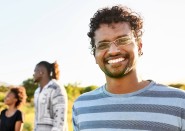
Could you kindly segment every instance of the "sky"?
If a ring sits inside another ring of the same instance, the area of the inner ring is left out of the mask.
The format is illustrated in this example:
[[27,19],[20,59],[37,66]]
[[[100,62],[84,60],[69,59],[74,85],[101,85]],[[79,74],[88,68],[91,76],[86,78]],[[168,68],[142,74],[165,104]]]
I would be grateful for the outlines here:
[[137,12],[143,17],[144,21],[143,48],[143,56],[140,58],[138,66],[139,71],[144,79],[151,79],[157,82],[164,83],[185,83],[185,49],[183,48],[185,43],[184,37],[185,25],[185,1],[183,0],[77,0],[33,0],[29,1],[21,0],[0,0],[0,77],[0,81],[15,85],[20,85],[25,80],[32,78],[35,66],[39,62],[44,60],[52,63],[56,60],[60,67],[61,76],[59,81],[64,85],[77,83],[83,86],[95,85],[99,86],[105,83],[105,77],[103,73],[95,62],[94,56],[90,52],[90,41],[87,35],[90,19],[98,9],[108,6],[122,4],[127,6]]

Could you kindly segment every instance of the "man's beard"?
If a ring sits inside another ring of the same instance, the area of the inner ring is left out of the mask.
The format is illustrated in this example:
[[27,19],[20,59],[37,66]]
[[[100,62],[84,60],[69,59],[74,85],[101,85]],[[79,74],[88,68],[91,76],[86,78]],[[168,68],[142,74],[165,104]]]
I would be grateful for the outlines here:
[[[125,57],[128,61],[125,66],[126,67],[123,67],[120,71],[120,69],[115,72],[111,72],[111,70],[109,70],[105,65],[103,69],[102,67],[101,69],[105,74],[111,78],[121,78],[129,74],[132,70],[134,65],[132,61],[130,61],[130,59],[129,55],[125,55]],[[120,68],[119,66],[118,68]]]
[[34,81],[34,83],[39,83],[40,81],[40,79],[38,77],[37,79],[33,79]]
[[129,71],[130,73],[132,69],[129,65],[128,63],[127,65],[123,70],[118,72],[119,73],[113,73],[110,71],[105,67],[103,71],[106,75],[112,78],[121,78],[127,75],[128,73],[129,75]]

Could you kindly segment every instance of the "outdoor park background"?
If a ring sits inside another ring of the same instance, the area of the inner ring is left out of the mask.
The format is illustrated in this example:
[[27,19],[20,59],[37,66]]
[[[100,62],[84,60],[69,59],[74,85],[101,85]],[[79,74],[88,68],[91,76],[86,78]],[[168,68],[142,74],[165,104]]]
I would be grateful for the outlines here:
[[[2,103],[7,88],[6,87],[10,85],[24,85],[23,81],[28,80],[28,84],[31,81],[30,85],[33,84],[31,80],[34,69],[36,64],[41,61],[44,60],[51,62],[57,61],[59,63],[61,74],[60,82],[66,89],[68,93],[69,103],[68,119],[69,123],[69,127],[72,131],[71,122],[71,109],[74,99],[83,92],[89,91],[105,83],[105,79],[104,75],[96,64],[93,57],[90,52],[89,46],[90,46],[87,34],[89,30],[89,26],[88,26],[90,19],[97,10],[98,9],[107,6],[118,4],[123,4],[138,12],[143,16],[144,20],[143,50],[144,54],[139,61],[138,68],[143,79],[151,79],[157,82],[170,85],[173,84],[177,87],[184,89],[185,81],[185,62],[184,58],[185,54],[184,48],[185,14],[185,0],[88,0],[57,0],[53,1],[49,0],[34,0],[30,1],[18,0],[19,1],[11,0],[0,0],[0,75],[0,87],[0,99]],[[23,109],[26,115],[25,131],[31,131],[33,119],[33,112],[34,110],[32,102],[28,102],[26,106]],[[4,108],[4,104],[0,103],[1,109]],[[30,94],[29,89],[27,89],[27,94]],[[31,86],[33,90],[36,89],[32,86]]]

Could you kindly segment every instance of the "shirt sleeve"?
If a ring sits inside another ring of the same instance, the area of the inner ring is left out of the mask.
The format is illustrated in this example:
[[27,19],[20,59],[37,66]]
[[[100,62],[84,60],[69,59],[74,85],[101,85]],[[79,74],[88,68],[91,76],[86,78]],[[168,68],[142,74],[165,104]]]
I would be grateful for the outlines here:
[[73,131],[78,131],[76,119],[76,112],[74,107],[73,105],[72,114],[72,119]]
[[181,112],[182,110],[181,115],[181,120],[182,124],[181,131],[185,131],[185,101],[183,100],[182,104],[182,108]]
[[35,107],[34,116],[35,114],[34,121],[34,126],[33,130],[36,131],[37,120],[36,116],[39,115],[36,113],[38,113],[37,109],[38,105],[37,106],[39,92],[40,90],[39,86],[35,91],[34,94],[34,109]]
[[19,110],[17,110],[16,121],[21,121],[23,124],[23,119],[22,112]]
[[67,96],[65,90],[61,90],[61,89],[58,85],[57,87],[54,91],[53,89],[51,101],[53,110],[53,115],[54,123],[53,127],[51,131],[65,131],[67,128],[67,123],[66,125],[67,121]]

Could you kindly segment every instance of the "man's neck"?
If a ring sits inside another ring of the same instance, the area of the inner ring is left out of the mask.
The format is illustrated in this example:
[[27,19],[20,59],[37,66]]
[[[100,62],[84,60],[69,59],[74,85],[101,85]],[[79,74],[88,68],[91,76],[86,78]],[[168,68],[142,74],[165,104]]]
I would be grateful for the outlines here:
[[149,84],[151,82],[143,80],[139,77],[138,77],[137,73],[133,72],[129,74],[128,74],[125,76],[121,78],[114,78],[106,77],[107,82],[106,86],[106,90],[110,92],[110,93],[117,94],[125,94],[134,92],[139,90],[143,88]]
[[50,82],[50,79],[43,79],[43,80],[39,82],[40,87],[42,88]]

